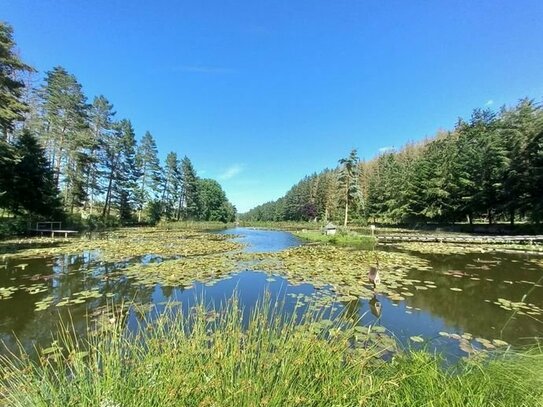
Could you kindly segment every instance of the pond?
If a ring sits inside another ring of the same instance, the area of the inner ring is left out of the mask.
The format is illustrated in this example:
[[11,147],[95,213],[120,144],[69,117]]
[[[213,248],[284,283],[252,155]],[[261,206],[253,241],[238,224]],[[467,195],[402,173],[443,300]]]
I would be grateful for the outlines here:
[[[540,257],[516,254],[484,253],[449,254],[427,254],[404,250],[398,262],[411,258],[420,261],[396,265],[402,268],[402,282],[387,280],[387,274],[383,274],[383,285],[377,287],[374,295],[346,298],[337,294],[334,284],[318,284],[310,278],[299,279],[262,267],[256,262],[238,260],[235,270],[186,284],[169,284],[141,280],[126,272],[128,265],[145,263],[149,267],[159,267],[168,257],[141,255],[128,259],[104,259],[99,250],[84,250],[77,254],[64,254],[29,257],[0,256],[0,340],[11,350],[15,349],[18,341],[26,349],[49,345],[60,320],[73,321],[75,329],[83,335],[86,331],[89,321],[101,317],[107,304],[132,303],[139,306],[130,308],[127,321],[129,326],[136,326],[141,314],[151,310],[160,312],[167,304],[173,302],[186,309],[201,297],[208,303],[220,304],[236,293],[247,312],[269,291],[271,298],[285,301],[284,312],[292,312],[296,304],[330,305],[333,318],[345,314],[358,320],[361,325],[382,326],[405,347],[420,347],[441,352],[450,361],[465,356],[474,349],[493,348],[507,345],[520,346],[531,343],[543,333],[542,311],[543,307],[543,264]],[[231,235],[234,241],[244,243],[244,253],[268,253],[304,249],[298,239],[288,232],[235,228],[217,233]],[[353,271],[361,285],[365,284],[366,268]],[[348,277],[338,277],[339,285]],[[397,289],[401,294],[391,294],[391,289]],[[383,257],[390,249],[378,253]],[[326,278],[316,274],[314,280]]]

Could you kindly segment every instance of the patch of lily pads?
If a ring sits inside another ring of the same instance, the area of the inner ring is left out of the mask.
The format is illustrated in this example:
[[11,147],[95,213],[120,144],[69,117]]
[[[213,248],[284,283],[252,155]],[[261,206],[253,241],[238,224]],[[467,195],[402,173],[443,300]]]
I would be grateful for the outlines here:
[[516,251],[520,252],[541,253],[543,254],[543,245],[535,244],[531,245],[507,244],[490,244],[486,243],[476,244],[448,243],[430,242],[398,242],[400,243],[386,244],[386,246],[392,246],[399,249],[424,254],[438,254],[445,255],[458,254],[477,253],[500,252],[507,251],[512,252]]
[[194,281],[205,282],[209,282],[225,276],[227,274],[237,270],[237,264],[230,255],[214,255],[198,256],[165,260],[159,263],[154,263],[144,264],[140,263],[131,265],[123,270],[123,274],[133,279],[142,285],[151,286],[158,284],[165,286],[182,286],[189,287]]
[[543,309],[534,304],[521,301],[517,301],[517,302],[509,300],[503,298],[499,298],[493,303],[499,306],[499,307],[508,311],[514,311],[520,315],[539,315],[543,314]]
[[60,241],[48,238],[19,239],[3,242],[1,249],[5,258],[47,257],[61,255],[79,254],[83,252],[98,251],[103,261],[112,262],[124,261],[151,254],[165,257],[178,256],[195,256],[229,252],[241,249],[243,245],[231,240],[230,236],[218,234],[196,232],[184,230],[169,230],[157,228],[123,229],[108,233],[105,237],[95,238],[75,238]]
[[240,253],[232,256],[245,264],[249,263],[253,269],[266,271],[272,273],[277,273],[285,277],[293,284],[309,283],[318,288],[329,286],[337,294],[339,301],[348,301],[358,299],[371,299],[375,293],[368,283],[367,276],[369,265],[379,263],[381,280],[378,292],[394,300],[400,301],[405,298],[405,294],[417,289],[415,286],[426,288],[435,287],[432,282],[427,283],[419,280],[406,278],[408,270],[414,268],[428,268],[430,264],[426,260],[403,253],[379,252],[363,251],[324,245],[309,245],[289,249],[274,253]]

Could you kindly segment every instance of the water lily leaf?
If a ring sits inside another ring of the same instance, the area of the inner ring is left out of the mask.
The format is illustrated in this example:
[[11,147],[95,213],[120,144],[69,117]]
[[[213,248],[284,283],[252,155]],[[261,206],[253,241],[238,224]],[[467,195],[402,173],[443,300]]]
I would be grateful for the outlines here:
[[507,342],[499,339],[493,339],[492,342],[492,344],[498,347],[506,346],[510,345]]

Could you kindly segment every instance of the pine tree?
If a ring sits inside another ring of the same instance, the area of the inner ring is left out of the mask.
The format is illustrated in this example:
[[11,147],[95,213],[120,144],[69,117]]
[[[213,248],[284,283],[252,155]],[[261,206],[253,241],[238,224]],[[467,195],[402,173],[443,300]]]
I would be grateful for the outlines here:
[[502,193],[500,201],[502,208],[508,215],[510,223],[514,224],[516,215],[518,211],[526,211],[530,205],[528,201],[528,191],[530,183],[525,182],[529,177],[528,172],[530,167],[529,158],[526,153],[528,147],[528,143],[534,138],[538,131],[538,119],[541,113],[533,100],[527,99],[523,99],[513,108],[508,110],[503,108],[500,116],[499,127],[500,133],[504,139],[504,143],[507,156],[509,163],[508,171],[504,174]]
[[45,156],[44,150],[40,146],[36,138],[24,130],[15,145],[16,153],[19,157],[13,169],[13,180],[11,189],[9,192],[11,199],[9,199],[11,210],[15,213],[20,213],[24,210],[31,214],[46,216],[51,216],[60,213],[60,202],[58,198],[58,192],[54,184],[52,172]]
[[136,166],[139,172],[138,189],[136,198],[138,207],[138,222],[141,222],[143,209],[145,205],[155,199],[158,193],[158,188],[161,178],[161,172],[157,149],[155,141],[151,133],[147,131],[143,137],[138,148],[136,159]]
[[3,140],[0,140],[0,208],[9,208],[11,205],[11,201],[13,198],[13,183],[15,166],[18,160],[15,149],[12,145]]
[[359,160],[356,149],[353,149],[348,157],[338,160],[341,167],[339,171],[339,180],[341,184],[343,192],[342,197],[345,206],[344,217],[344,227],[346,227],[348,222],[349,205],[357,198],[359,193],[358,184],[358,167]]
[[94,145],[88,131],[86,98],[83,93],[81,85],[77,81],[75,76],[70,74],[62,67],[56,67],[51,71],[47,72],[44,86],[41,91],[43,102],[44,119],[46,132],[45,141],[49,154],[49,161],[53,164],[56,188],[60,188],[62,183],[62,190],[65,206],[72,210],[76,206],[82,204],[85,196],[85,175],[89,164],[88,155]]
[[23,119],[28,107],[22,99],[22,92],[25,86],[24,82],[20,78],[21,73],[32,72],[33,68],[22,62],[14,50],[15,46],[12,27],[6,23],[0,21],[0,130],[4,140],[8,140],[8,133],[13,130],[14,123]]
[[198,189],[197,182],[198,178],[195,170],[189,158],[186,155],[181,162],[181,189],[179,194],[179,198],[177,210],[177,219],[183,218],[186,219],[196,219],[198,215]]
[[130,193],[135,187],[136,177],[134,173],[135,153],[135,135],[130,121],[124,119],[119,122],[113,124],[112,131],[104,140],[102,163],[103,172],[105,175],[105,200],[102,212],[102,217],[110,215],[112,204],[116,204],[120,207],[130,205]]
[[89,115],[90,134],[89,137],[89,164],[87,168],[85,187],[88,200],[89,210],[92,215],[93,212],[95,200],[102,190],[100,180],[103,175],[100,170],[101,164],[108,166],[103,160],[107,161],[111,154],[110,149],[110,142],[113,137],[114,127],[114,114],[113,105],[102,95],[95,98],[90,108]]
[[524,154],[528,163],[527,178],[529,182],[527,185],[527,202],[528,210],[530,211],[532,220],[539,223],[543,220],[543,116],[538,121],[539,132],[532,137],[528,143]]
[[162,196],[161,200],[162,212],[166,217],[168,219],[173,219],[175,216],[174,210],[175,212],[176,205],[179,200],[179,196],[181,181],[181,170],[179,161],[175,152],[171,152],[167,155],[164,168],[164,172],[162,188]]

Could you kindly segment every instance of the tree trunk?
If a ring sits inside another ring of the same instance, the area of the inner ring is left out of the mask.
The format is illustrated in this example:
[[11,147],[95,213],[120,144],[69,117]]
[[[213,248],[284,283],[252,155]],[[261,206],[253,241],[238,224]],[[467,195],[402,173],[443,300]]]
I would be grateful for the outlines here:
[[115,168],[113,167],[112,167],[110,172],[107,191],[104,206],[102,213],[102,218],[105,218],[106,214],[109,214],[109,209],[111,198],[111,193],[114,175]]
[[143,165],[143,174],[141,190],[141,199],[140,206],[138,212],[138,223],[141,223],[142,212],[144,204],[145,196],[146,175],[145,170],[145,165]]
[[344,223],[344,227],[347,227],[348,219],[348,212],[349,194],[349,190],[350,184],[349,180],[347,180],[346,185],[346,193],[345,200],[346,198],[345,206]]

